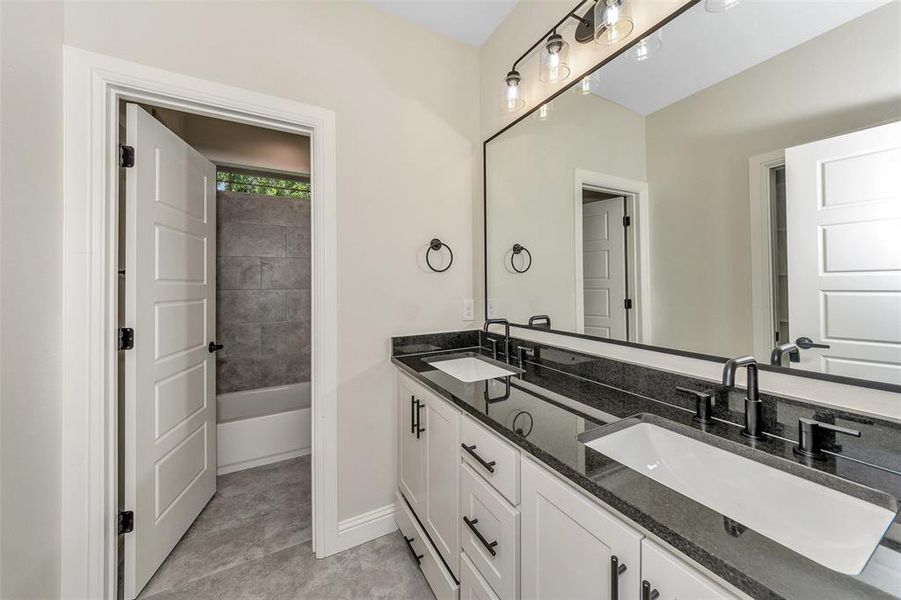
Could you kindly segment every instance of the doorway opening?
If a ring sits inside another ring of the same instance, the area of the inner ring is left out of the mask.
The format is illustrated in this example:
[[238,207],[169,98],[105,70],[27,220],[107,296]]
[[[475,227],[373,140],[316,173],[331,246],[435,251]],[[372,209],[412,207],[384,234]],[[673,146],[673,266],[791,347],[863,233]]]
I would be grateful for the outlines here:
[[140,331],[132,348],[119,352],[118,395],[118,501],[120,514],[131,516],[134,530],[119,536],[119,598],[149,597],[283,549],[308,542],[312,539],[311,406],[312,315],[311,310],[311,211],[314,195],[310,177],[310,137],[120,99],[119,136],[125,158],[119,173],[119,326]]

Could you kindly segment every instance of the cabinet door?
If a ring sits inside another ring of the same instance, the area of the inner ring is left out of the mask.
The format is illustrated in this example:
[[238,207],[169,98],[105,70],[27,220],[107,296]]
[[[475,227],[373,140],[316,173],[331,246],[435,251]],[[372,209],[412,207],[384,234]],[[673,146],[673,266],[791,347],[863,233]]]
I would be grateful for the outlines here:
[[642,579],[647,581],[650,589],[658,591],[659,595],[658,600],[730,600],[736,597],[727,592],[698,571],[687,564],[659,545],[645,538],[642,542]]
[[421,432],[417,437],[417,410],[421,418],[426,408],[418,408],[416,394],[413,387],[402,377],[398,377],[397,393],[397,472],[398,486],[415,513],[421,514],[425,504],[426,489],[424,439]]
[[[526,599],[558,600],[564,598],[634,599],[639,597],[641,536],[595,503],[531,460],[523,460],[521,467],[521,598]],[[620,568],[627,567],[616,576],[612,575],[612,561],[615,556]]]
[[460,534],[459,523],[459,477],[460,417],[458,411],[443,400],[430,394],[422,397],[425,403],[422,425],[425,429],[423,434],[426,469],[426,509],[424,513],[420,513],[425,529],[455,576],[459,573]]

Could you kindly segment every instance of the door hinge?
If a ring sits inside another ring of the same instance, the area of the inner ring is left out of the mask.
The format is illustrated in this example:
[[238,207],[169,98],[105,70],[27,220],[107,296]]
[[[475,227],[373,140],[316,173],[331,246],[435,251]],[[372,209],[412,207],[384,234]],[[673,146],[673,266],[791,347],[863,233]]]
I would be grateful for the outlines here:
[[624,216],[623,219],[623,227],[627,227],[631,226],[631,217],[629,216]]
[[128,350],[134,348],[134,330],[131,328],[118,328],[118,350]]
[[628,298],[627,298],[625,299],[624,300],[624,307],[627,311],[628,310],[633,308],[633,303],[632,299]]
[[119,167],[129,168],[134,166],[135,160],[135,151],[134,147],[122,144],[119,144]]
[[118,515],[118,535],[133,532],[134,528],[134,515],[133,511],[121,511]]

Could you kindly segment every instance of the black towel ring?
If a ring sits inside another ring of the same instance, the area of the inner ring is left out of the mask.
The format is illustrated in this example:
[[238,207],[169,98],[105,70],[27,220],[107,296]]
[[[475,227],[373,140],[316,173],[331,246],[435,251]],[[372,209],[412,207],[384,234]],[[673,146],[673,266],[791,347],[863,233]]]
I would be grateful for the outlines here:
[[[438,273],[447,271],[453,263],[453,253],[450,247],[437,238],[435,238],[430,241],[426,254],[426,262],[430,269]],[[438,269],[433,266],[430,261],[430,253],[433,251],[440,251],[442,247],[447,248],[450,255],[450,260],[446,267],[442,269]]]
[[[532,258],[531,254],[527,248],[516,242],[512,248],[512,253],[510,257],[511,268],[518,273],[524,273],[529,270],[532,264]],[[528,264],[525,268],[521,270],[516,267],[514,260],[514,256],[523,253],[521,252],[525,252],[528,256]]]
[[[517,412],[513,419],[512,424],[512,428],[515,432],[524,437],[528,437],[532,431],[534,424],[534,420],[532,416],[529,412],[520,410],[522,411]],[[528,431],[521,427],[517,428],[516,424],[518,419],[522,416],[528,417],[529,424],[528,425]]]

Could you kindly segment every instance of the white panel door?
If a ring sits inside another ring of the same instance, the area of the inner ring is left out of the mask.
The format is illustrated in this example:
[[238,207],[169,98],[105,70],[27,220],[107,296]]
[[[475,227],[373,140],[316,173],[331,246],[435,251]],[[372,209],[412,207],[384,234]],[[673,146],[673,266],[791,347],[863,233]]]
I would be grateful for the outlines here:
[[901,384],[901,123],[895,123],[786,149],[787,192],[787,226],[790,334],[793,341],[802,336],[829,347],[802,350],[800,367],[828,373]]
[[422,397],[425,403],[422,423],[424,440],[426,484],[426,510],[420,514],[425,530],[448,565],[455,578],[459,573],[460,535],[460,496],[459,492],[460,446],[460,416],[459,411],[437,397],[430,395]]
[[135,149],[135,165],[126,171],[126,276],[125,325],[135,329],[134,349],[126,351],[124,419],[124,509],[134,511],[134,531],[125,536],[125,597],[134,599],[216,491],[215,363],[206,346],[215,334],[215,166],[138,106],[127,104],[126,143]]
[[698,571],[674,556],[669,552],[646,537],[641,544],[641,574],[643,581],[647,581],[650,589],[659,592],[658,600],[734,600],[735,596],[727,592]]
[[620,197],[583,204],[582,212],[583,246],[584,334],[622,340],[627,340],[626,311],[623,304],[626,297],[625,232],[623,224],[624,210],[624,198]]
[[398,375],[397,420],[397,470],[398,486],[415,513],[419,515],[423,514],[426,494],[424,438],[421,437],[424,431],[419,422],[426,408],[416,396],[416,391],[403,376]]

